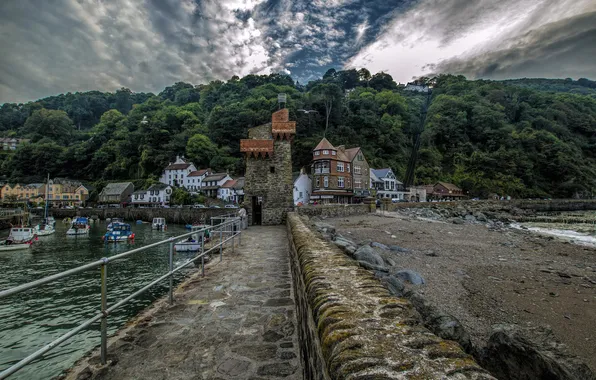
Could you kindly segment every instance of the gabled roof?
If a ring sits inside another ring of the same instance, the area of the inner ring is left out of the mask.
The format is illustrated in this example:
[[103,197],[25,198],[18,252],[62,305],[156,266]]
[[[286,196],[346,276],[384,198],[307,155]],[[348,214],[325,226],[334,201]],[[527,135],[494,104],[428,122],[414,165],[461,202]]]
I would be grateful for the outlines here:
[[345,151],[339,150],[337,150],[337,159],[341,161],[348,162],[348,163],[351,162],[351,158],[350,160],[345,153]]
[[336,148],[325,138],[324,137],[314,149],[315,151],[318,150],[328,149],[332,150],[336,150]]
[[208,169],[205,169],[193,171],[190,173],[189,173],[187,177],[196,177],[205,175],[207,172],[211,173],[212,171],[212,169],[210,168],[206,168]]
[[233,187],[234,189],[239,190],[244,188],[245,180],[245,178],[243,177],[241,177],[237,179],[235,185]]
[[225,173],[214,173],[208,176],[203,179],[203,182],[214,181],[219,181],[226,177],[229,174]]
[[234,180],[228,180],[220,187],[225,188],[233,188],[236,183],[236,181]]
[[353,161],[356,156],[361,149],[360,147],[353,147],[355,148],[346,149],[345,152],[346,155],[349,160],[349,161]]
[[192,164],[186,163],[173,163],[175,164],[171,164],[166,167],[165,170],[183,170],[188,168]]
[[130,182],[123,182],[121,183],[111,183],[107,184],[105,188],[100,192],[104,195],[119,195],[123,193],[132,183]]
[[145,195],[147,191],[148,190],[138,190],[134,192],[133,191],[133,195]]
[[159,191],[164,190],[169,187],[169,185],[161,183],[157,183],[152,185],[146,190],[149,191]]
[[375,176],[380,179],[385,178],[389,173],[393,171],[389,168],[385,168],[381,169],[371,169],[372,173],[374,173]]
[[370,169],[370,177],[372,182],[382,182],[376,175],[374,169]]
[[450,183],[442,182],[441,183],[440,181],[436,183],[439,184],[448,189],[448,190],[457,191],[462,191],[462,189],[455,185]]

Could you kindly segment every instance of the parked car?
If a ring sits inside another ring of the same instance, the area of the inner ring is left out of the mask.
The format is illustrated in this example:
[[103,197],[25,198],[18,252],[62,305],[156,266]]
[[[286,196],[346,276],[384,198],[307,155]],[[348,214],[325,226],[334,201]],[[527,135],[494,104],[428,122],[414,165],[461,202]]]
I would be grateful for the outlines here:
[[238,206],[232,204],[228,204],[228,205],[223,206],[226,208],[238,208]]
[[209,207],[211,208],[221,208],[221,207],[216,205],[212,205],[212,206]]
[[207,207],[203,204],[195,204],[191,207],[196,208],[205,208]]

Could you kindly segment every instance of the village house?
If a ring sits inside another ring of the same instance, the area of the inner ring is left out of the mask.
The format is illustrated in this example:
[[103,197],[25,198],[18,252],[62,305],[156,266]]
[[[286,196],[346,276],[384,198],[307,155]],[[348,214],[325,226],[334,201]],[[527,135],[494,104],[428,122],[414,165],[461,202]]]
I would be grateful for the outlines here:
[[309,205],[310,197],[312,189],[312,181],[310,177],[306,173],[303,167],[300,172],[294,179],[294,184],[293,195],[294,205],[296,206]]
[[345,151],[347,158],[351,161],[352,167],[353,200],[356,203],[360,203],[363,199],[371,196],[370,175],[370,167],[360,147],[353,148],[347,149]]
[[16,150],[19,144],[30,141],[28,139],[8,138],[0,138],[0,146],[2,150]]
[[377,199],[384,198],[395,199],[399,200],[406,199],[406,192],[404,188],[403,183],[396,179],[396,177],[391,168],[386,168],[382,169],[370,169],[371,181],[371,186],[373,186],[376,191],[376,195]]
[[202,179],[202,183],[201,192],[207,196],[214,198],[218,197],[219,190],[227,181],[233,179],[226,173],[213,173],[208,176]]
[[160,206],[169,205],[171,199],[170,198],[173,190],[172,186],[165,184],[161,183],[157,183],[149,187],[148,189],[135,191],[132,195],[131,199],[131,203],[135,206],[143,206],[156,207]]
[[35,183],[33,184],[22,185],[20,184],[5,184],[0,191],[2,201],[5,202],[23,201],[38,202],[43,202],[43,193],[40,189],[46,185],[43,184]]
[[464,194],[463,190],[457,186],[453,184],[445,182],[438,182],[434,185],[429,185],[425,186],[427,198],[429,200],[460,200],[466,198],[466,194]]
[[236,180],[236,181],[233,187],[235,195],[235,202],[238,204],[242,204],[244,201],[244,195],[245,177],[241,177]]
[[187,177],[192,173],[197,171],[196,167],[190,162],[187,162],[182,156],[177,156],[175,162],[170,164],[165,168],[161,178],[160,177],[160,182],[164,184],[176,187],[186,187],[188,184]]
[[186,176],[184,186],[189,192],[194,193],[199,193],[202,187],[204,178],[212,174],[213,170],[209,168],[205,169],[192,171]]
[[322,203],[351,203],[353,194],[352,191],[351,161],[346,155],[344,146],[335,147],[324,137],[315,148],[313,152],[312,172],[313,176],[313,187],[310,199]]
[[130,182],[123,182],[121,183],[110,183],[106,185],[99,195],[99,203],[105,204],[116,205],[122,205],[130,202],[130,198],[134,191],[134,185]]
[[427,197],[426,188],[423,186],[411,186],[409,190],[409,200],[412,202],[425,202],[427,201]]

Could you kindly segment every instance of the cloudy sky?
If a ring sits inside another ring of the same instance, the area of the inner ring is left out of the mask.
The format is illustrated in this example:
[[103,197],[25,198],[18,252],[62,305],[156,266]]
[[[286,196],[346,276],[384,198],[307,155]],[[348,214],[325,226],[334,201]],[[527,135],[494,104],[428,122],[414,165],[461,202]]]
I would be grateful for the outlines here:
[[302,82],[318,77],[329,68],[368,68],[371,72],[386,71],[402,84],[417,76],[443,72],[463,74],[471,78],[564,77],[596,79],[596,0],[66,0],[0,0],[0,102],[22,102],[60,93],[91,90],[113,91],[121,87],[158,93],[166,86],[181,81],[197,84],[238,75],[285,72]]

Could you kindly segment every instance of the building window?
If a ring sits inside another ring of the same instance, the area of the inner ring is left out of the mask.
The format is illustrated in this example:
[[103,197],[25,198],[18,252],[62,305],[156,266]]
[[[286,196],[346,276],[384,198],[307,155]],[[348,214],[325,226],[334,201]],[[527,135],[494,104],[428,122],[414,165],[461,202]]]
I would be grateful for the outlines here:
[[319,188],[320,188],[320,177],[316,177],[316,187]]
[[344,172],[344,163],[342,162],[337,162],[337,171],[340,172]]
[[329,185],[328,177],[326,175],[324,178],[324,186],[326,189]]
[[271,174],[275,173],[275,167],[271,166],[270,169],[270,173],[273,173]]
[[344,188],[344,177],[338,177],[338,187],[343,188]]
[[361,187],[361,180],[359,179],[355,179],[355,188],[356,188],[360,189]]
[[363,157],[361,153],[358,154],[358,159],[359,161],[363,161]]
[[351,188],[351,181],[349,177],[347,180],[347,188]]
[[299,192],[299,198],[302,198],[303,196],[303,192]]
[[323,150],[323,155],[328,155],[329,153],[329,151],[327,150]]
[[354,166],[354,174],[361,174],[361,167],[359,166]]
[[335,156],[336,155],[336,151],[332,151],[332,155]]
[[320,151],[315,151],[315,156],[319,156],[320,155]]

